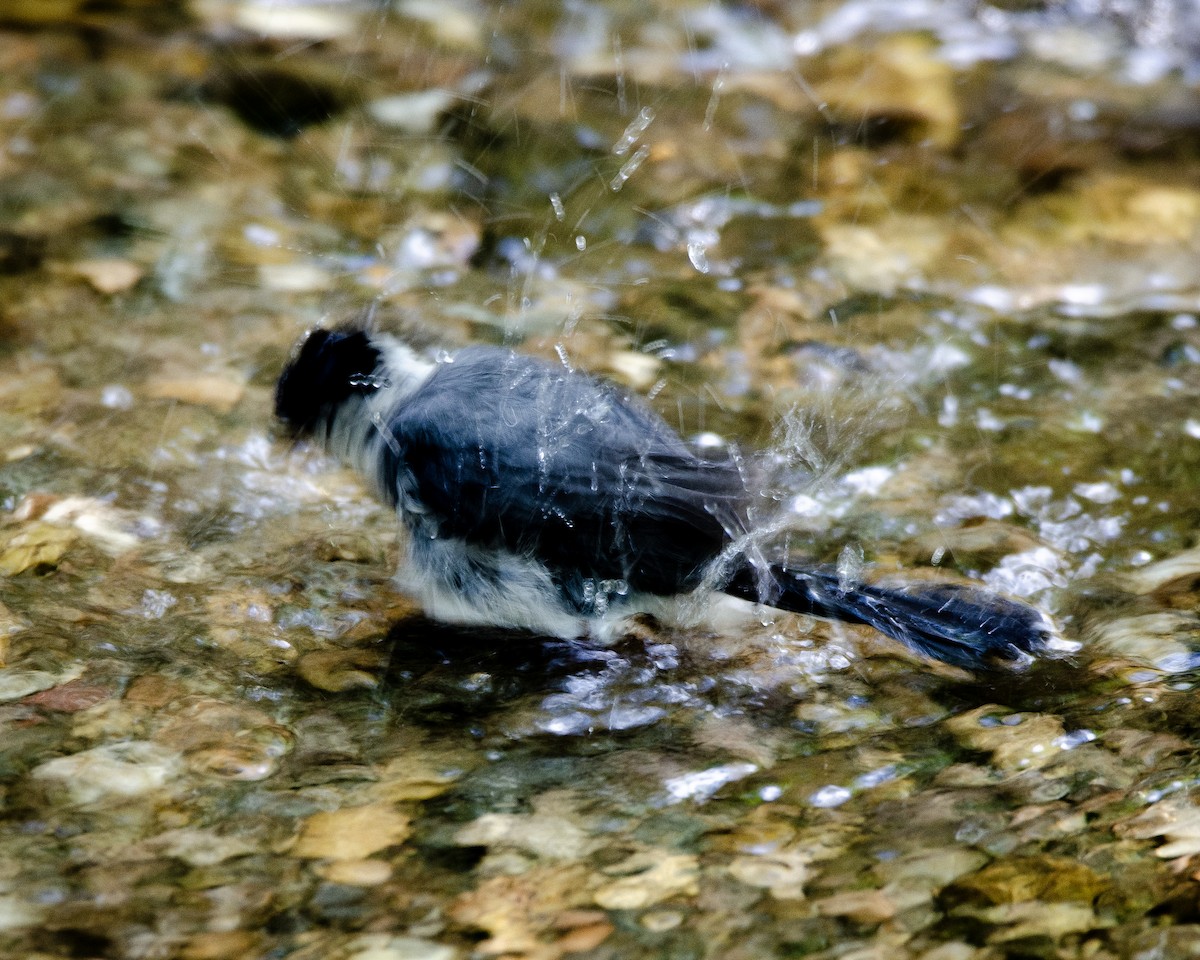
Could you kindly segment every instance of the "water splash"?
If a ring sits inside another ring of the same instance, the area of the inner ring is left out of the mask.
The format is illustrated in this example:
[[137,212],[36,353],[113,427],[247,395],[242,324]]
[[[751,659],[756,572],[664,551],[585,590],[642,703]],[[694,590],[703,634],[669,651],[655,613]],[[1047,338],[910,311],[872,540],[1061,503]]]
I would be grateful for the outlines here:
[[845,545],[840,553],[836,566],[839,589],[844,592],[852,590],[861,583],[865,564],[863,547],[857,543]]
[[759,769],[757,765],[746,762],[737,762],[683,775],[666,780],[667,803],[676,803],[686,800],[702,803],[708,800],[724,786],[753,774]]
[[852,791],[844,787],[836,785],[826,785],[809,796],[808,800],[809,804],[815,807],[826,809],[834,808],[842,805],[852,798]]
[[612,153],[617,156],[625,156],[639,140],[655,119],[655,113],[652,107],[644,107],[628,125],[612,148]]
[[622,166],[610,183],[610,188],[614,193],[619,192],[647,158],[651,149],[646,145],[642,145]]

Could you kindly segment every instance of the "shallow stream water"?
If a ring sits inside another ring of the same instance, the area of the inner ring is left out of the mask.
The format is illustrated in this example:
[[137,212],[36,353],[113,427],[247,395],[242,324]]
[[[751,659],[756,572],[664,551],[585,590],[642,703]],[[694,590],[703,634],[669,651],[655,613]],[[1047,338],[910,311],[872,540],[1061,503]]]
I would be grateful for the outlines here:
[[[0,17],[0,955],[18,957],[370,960],[678,958],[1187,958],[1200,945],[1200,706],[1200,99],[1200,12],[1192,2],[1019,2],[603,3],[335,2],[6,0]],[[768,613],[674,632],[649,625],[609,649],[432,624],[395,590],[397,525],[348,471],[273,432],[271,388],[295,341],[310,327],[364,314],[431,355],[472,342],[505,343],[623,383],[699,444],[769,449],[774,467],[760,510],[815,559],[875,574],[972,579],[1046,608],[1081,651],[1017,672],[979,678],[922,661],[872,631]]]

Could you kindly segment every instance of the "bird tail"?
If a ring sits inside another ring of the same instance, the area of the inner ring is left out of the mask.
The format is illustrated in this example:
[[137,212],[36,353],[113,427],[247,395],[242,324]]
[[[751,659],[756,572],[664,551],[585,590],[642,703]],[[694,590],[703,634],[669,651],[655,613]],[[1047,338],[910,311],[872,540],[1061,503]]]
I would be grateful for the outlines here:
[[792,569],[782,564],[772,564],[764,571],[744,562],[722,589],[733,596],[785,610],[850,623],[868,625],[927,657],[976,672],[993,669],[1000,665],[1020,667],[1029,664],[1034,656],[1055,649],[1070,649],[1075,646],[1058,639],[1052,622],[1041,611],[982,589],[950,583],[919,581],[895,587],[868,583],[844,584],[836,573],[815,568]]

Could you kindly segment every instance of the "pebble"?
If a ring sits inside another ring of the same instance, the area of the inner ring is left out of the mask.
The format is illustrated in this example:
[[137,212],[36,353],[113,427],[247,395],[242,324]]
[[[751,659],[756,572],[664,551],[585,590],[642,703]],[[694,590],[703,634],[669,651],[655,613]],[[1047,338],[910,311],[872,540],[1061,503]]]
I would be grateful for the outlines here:
[[978,953],[977,948],[969,944],[959,941],[953,941],[941,944],[933,949],[921,954],[919,960],[972,960]]
[[808,851],[800,849],[784,849],[776,852],[736,857],[729,865],[729,873],[740,882],[752,887],[768,889],[776,899],[800,899],[804,896],[803,887],[808,878],[812,856]]
[[145,842],[142,846],[151,854],[163,854],[176,858],[193,867],[204,867],[216,865],[232,858],[254,853],[257,848],[254,838],[219,834],[214,831],[189,827],[166,831]]
[[652,932],[659,933],[676,928],[683,922],[684,916],[677,911],[661,910],[654,910],[643,915],[639,921],[644,928]]
[[0,378],[0,408],[9,414],[23,413],[30,414],[57,406],[62,399],[64,387],[57,370],[48,365],[28,366],[22,369],[6,371],[4,376]]
[[182,764],[178,753],[148,741],[131,741],[101,746],[43,763],[31,772],[31,777],[57,786],[72,803],[83,805],[103,800],[108,801],[118,797],[136,797],[159,789],[182,773]]
[[128,702],[156,709],[163,707],[183,696],[187,689],[179,682],[159,674],[144,674],[133,681],[126,691],[124,699]]
[[251,931],[233,930],[235,931],[213,931],[196,934],[189,939],[179,952],[180,960],[224,960],[251,955],[259,940],[259,934]]
[[1178,584],[1190,584],[1200,573],[1200,547],[1196,547],[1165,558],[1126,575],[1126,580],[1130,587],[1140,594],[1150,594]]
[[114,694],[111,688],[96,684],[86,684],[77,679],[36,693],[27,698],[25,702],[48,711],[74,713],[87,709],[110,698]]
[[490,35],[488,27],[474,9],[444,0],[398,0],[393,9],[401,16],[419,22],[432,33],[437,42],[449,48],[467,51],[481,51],[485,45],[485,37]]
[[15,895],[0,895],[0,932],[19,929],[40,924],[43,918],[43,908],[38,905],[30,903]]
[[1155,852],[1158,857],[1165,859],[1194,855],[1200,851],[1200,810],[1186,798],[1172,796],[1151,805],[1133,816],[1116,824],[1113,830],[1119,837],[1138,840],[1161,837],[1166,840]]
[[676,896],[694,896],[698,891],[699,864],[696,857],[691,855],[657,855],[648,853],[644,857],[636,854],[618,868],[627,868],[645,862],[649,866],[644,871],[620,878],[599,888],[594,895],[594,902],[602,908],[612,910],[638,909],[654,905]]
[[458,99],[452,91],[441,89],[431,89],[379,98],[367,105],[367,111],[376,122],[392,129],[411,134],[430,134],[436,130],[440,118]]
[[379,685],[379,677],[371,671],[380,670],[386,665],[386,656],[380,651],[372,649],[350,648],[322,650],[309,653],[300,658],[297,665],[298,672],[303,679],[318,689],[330,692],[341,692],[357,689],[373,689]]
[[359,859],[355,860],[339,860],[320,866],[316,871],[322,878],[332,883],[350,886],[370,887],[379,885],[387,881],[392,875],[392,866],[385,861],[376,859]]
[[290,4],[278,5],[266,5],[258,3],[242,3],[237,6],[233,19],[236,26],[265,38],[281,40],[301,40],[325,42],[352,35],[357,26],[357,20],[346,12],[331,8],[308,7]]
[[455,842],[462,846],[508,846],[523,850],[539,858],[577,860],[591,852],[598,844],[581,827],[567,818],[538,812],[527,816],[515,814],[491,813],[485,814],[463,827],[455,836]]
[[275,744],[258,742],[246,743],[231,743],[226,745],[194,751],[187,756],[189,768],[199,773],[227,780],[246,781],[257,781],[267,779],[278,770],[281,759],[287,752],[291,744],[281,736]]
[[894,35],[875,44],[869,55],[844,46],[834,58],[832,75],[817,87],[825,108],[847,123],[866,126],[871,119],[892,119],[913,126],[910,137],[928,140],[943,148],[954,147],[963,132],[956,73],[939,55],[935,45],[916,35]]
[[573,953],[589,951],[599,946],[615,929],[611,923],[603,922],[596,924],[574,928],[559,938],[555,943],[556,948],[566,953]]
[[977,870],[988,862],[988,856],[978,851],[953,847],[920,851],[877,864],[871,871],[885,881],[885,891],[906,906],[927,900],[937,891],[959,877]]
[[1142,614],[1100,622],[1089,626],[1087,633],[1089,647],[1170,673],[1191,670],[1200,660],[1200,618],[1189,612],[1169,610]]
[[320,812],[306,818],[302,825],[299,837],[291,852],[294,857],[350,861],[363,860],[372,854],[403,842],[409,835],[410,818],[385,803],[375,803],[360,806]]
[[885,922],[895,916],[897,909],[896,903],[881,890],[850,890],[821,899],[814,904],[817,910],[822,916],[845,917],[862,924],[873,925]]
[[405,936],[394,936],[383,934],[367,934],[354,939],[346,960],[455,960],[460,954],[455,948],[425,939]]
[[299,293],[321,292],[329,289],[332,284],[332,278],[329,272],[317,265],[304,263],[287,263],[283,264],[259,264],[258,271],[260,283],[264,289],[280,292]]
[[49,523],[37,522],[22,528],[7,540],[0,552],[0,575],[16,576],[28,570],[45,570],[55,568],[71,546],[78,538],[76,531]]
[[81,277],[98,292],[109,295],[125,292],[133,288],[146,273],[142,266],[131,261],[113,258],[78,261],[71,266],[72,272]]
[[1062,750],[1065,733],[1062,721],[1053,715],[1030,713],[1018,714],[996,705],[985,705],[947,720],[944,725],[965,747],[990,752],[993,766],[1003,771],[1017,771],[1043,768],[1055,761]]
[[638,390],[648,390],[659,378],[663,363],[658,357],[638,351],[630,350],[616,350],[608,358],[609,369],[621,380]]
[[448,791],[460,777],[479,762],[478,756],[468,750],[452,751],[440,745],[436,750],[418,750],[406,751],[379,769],[379,782],[372,792],[379,799],[394,802],[430,799]]
[[229,413],[241,400],[245,391],[245,383],[231,377],[215,375],[197,375],[193,376],[165,376],[153,378],[146,383],[146,395],[154,399],[168,399],[211,408],[220,413]]
[[137,546],[145,536],[149,536],[158,529],[156,522],[150,518],[130,511],[116,508],[101,498],[82,496],[72,496],[59,499],[49,505],[42,515],[44,521],[54,524],[69,524],[108,554],[116,558]]
[[9,669],[0,674],[0,702],[18,700],[33,694],[71,682],[83,674],[85,668],[81,665],[76,665],[58,673],[48,671]]
[[9,637],[28,628],[30,623],[17,615],[0,601],[0,667],[6,666],[9,658]]

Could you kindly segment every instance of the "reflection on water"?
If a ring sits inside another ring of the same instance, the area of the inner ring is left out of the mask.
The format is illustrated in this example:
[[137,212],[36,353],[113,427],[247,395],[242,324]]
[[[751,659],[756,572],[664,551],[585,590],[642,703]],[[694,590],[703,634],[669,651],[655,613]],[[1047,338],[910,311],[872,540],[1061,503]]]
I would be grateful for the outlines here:
[[[0,954],[18,956],[447,960],[470,957],[1187,957],[1196,941],[1197,737],[1200,326],[1195,11],[1189,3],[830,3],[744,7],[438,3],[119,3],[6,4],[0,15]],[[702,446],[770,449],[758,517],[780,518],[788,549],[844,569],[975,579],[1048,607],[1081,653],[1018,673],[976,678],[920,661],[869,630],[715,609],[690,631],[645,622],[609,648],[429,623],[395,590],[396,524],[344,470],[270,434],[272,384],[301,331],[364,311],[426,352],[499,341],[624,383]]]

